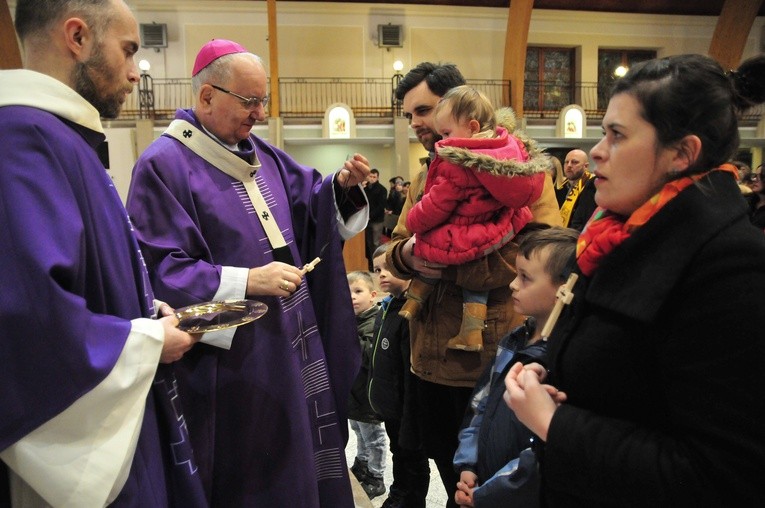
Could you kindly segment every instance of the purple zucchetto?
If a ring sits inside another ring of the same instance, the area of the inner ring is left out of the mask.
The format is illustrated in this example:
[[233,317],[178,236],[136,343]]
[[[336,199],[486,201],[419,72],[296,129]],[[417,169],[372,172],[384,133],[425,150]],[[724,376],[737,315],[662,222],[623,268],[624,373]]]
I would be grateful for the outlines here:
[[213,39],[202,47],[198,53],[195,60],[192,72],[192,77],[196,75],[215,60],[223,56],[236,53],[245,53],[249,52],[244,47],[237,43],[229,40],[221,39]]

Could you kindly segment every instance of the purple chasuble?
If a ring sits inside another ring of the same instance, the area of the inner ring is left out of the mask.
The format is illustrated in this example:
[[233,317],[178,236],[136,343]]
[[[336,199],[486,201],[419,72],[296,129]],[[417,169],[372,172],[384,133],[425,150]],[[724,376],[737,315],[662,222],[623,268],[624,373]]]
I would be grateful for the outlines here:
[[[5,147],[0,162],[0,229],[4,238],[0,256],[0,353],[3,365],[0,386],[0,450],[10,446],[97,386],[109,373],[119,357],[131,328],[130,319],[150,316],[153,296],[149,287],[146,271],[124,207],[94,148],[104,141],[104,135],[36,108],[20,106],[0,106],[0,146]],[[180,501],[186,506],[202,506],[204,502],[189,502],[189,491],[202,492],[198,476],[187,473],[170,458],[174,449],[192,451],[179,439],[183,434],[183,417],[160,426],[157,414],[172,411],[171,394],[156,388],[168,379],[168,372],[159,369],[153,390],[148,393],[144,419],[127,483],[112,506],[165,507]],[[6,465],[0,462],[0,506],[9,503]],[[173,498],[173,488],[183,485],[183,498]]]
[[[256,152],[261,165],[254,178],[284,237],[296,267],[320,255],[322,260],[290,298],[255,297],[269,306],[265,317],[237,329],[230,350],[199,343],[176,365],[181,397],[195,454],[212,506],[353,507],[344,449],[347,439],[346,403],[360,360],[354,315],[348,291],[336,216],[331,177],[324,178],[316,171],[297,164],[289,156],[252,135],[240,144],[239,156],[249,161]],[[145,151],[135,166],[127,205],[158,297],[176,307],[212,300],[220,287],[222,267],[258,268],[274,260],[273,250],[241,182],[219,170],[166,133]],[[201,128],[191,111],[179,110],[176,116]]]

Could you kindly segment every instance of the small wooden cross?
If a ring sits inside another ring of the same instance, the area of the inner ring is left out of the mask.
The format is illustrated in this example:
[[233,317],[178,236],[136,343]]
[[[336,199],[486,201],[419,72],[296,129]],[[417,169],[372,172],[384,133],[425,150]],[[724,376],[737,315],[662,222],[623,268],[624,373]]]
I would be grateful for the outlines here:
[[573,299],[574,295],[572,291],[575,284],[578,278],[578,274],[572,272],[564,285],[559,288],[556,294],[556,303],[551,313],[546,322],[541,334],[542,340],[546,340],[548,338],[560,315],[564,306],[570,304]]
[[302,269],[301,268],[302,275],[304,275],[308,272],[312,271],[315,267],[321,260],[318,256],[315,259],[308,263],[304,265]]

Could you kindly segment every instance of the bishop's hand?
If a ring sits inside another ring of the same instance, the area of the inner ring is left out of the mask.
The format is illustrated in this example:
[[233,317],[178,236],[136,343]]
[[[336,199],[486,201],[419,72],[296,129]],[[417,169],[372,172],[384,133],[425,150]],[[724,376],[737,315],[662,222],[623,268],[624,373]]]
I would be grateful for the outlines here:
[[342,168],[337,172],[336,177],[337,181],[342,187],[346,188],[355,186],[365,181],[370,173],[369,161],[362,154],[355,154],[347,160],[346,160]]

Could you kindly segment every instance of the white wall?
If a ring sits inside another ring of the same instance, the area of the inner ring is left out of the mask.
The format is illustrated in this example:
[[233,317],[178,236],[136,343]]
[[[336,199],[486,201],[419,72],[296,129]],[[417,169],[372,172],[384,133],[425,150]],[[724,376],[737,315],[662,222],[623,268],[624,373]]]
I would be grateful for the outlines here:
[[[404,72],[419,61],[449,61],[457,64],[468,79],[501,79],[508,8],[460,7],[319,2],[295,2],[279,0],[276,4],[280,77],[354,77],[389,78],[393,75],[392,62],[398,59],[404,61]],[[597,82],[597,53],[599,48],[638,48],[655,49],[659,56],[689,52],[706,53],[717,21],[717,17],[646,15],[547,10],[532,11],[528,44],[578,48],[577,81]],[[154,78],[189,77],[195,54],[203,43],[214,37],[235,39],[269,63],[267,5],[265,1],[221,0],[128,0],[140,23],[167,23],[169,47],[161,50],[140,49],[135,60],[148,59],[152,65],[151,73]],[[379,135],[342,144],[322,139],[320,128],[308,126],[306,132],[285,128],[284,142],[286,150],[302,163],[316,167],[325,174],[334,170],[347,154],[356,151],[364,153],[379,170],[384,181],[390,177],[395,164],[392,129],[387,135],[390,144]],[[131,169],[136,157],[131,129],[107,128],[110,145],[111,172],[123,200],[126,195]],[[404,47],[385,49],[377,46],[377,24],[401,24],[404,28]],[[765,18],[757,17],[748,39],[743,58],[759,53],[761,32]],[[411,168],[410,179],[419,167],[417,160],[426,154],[413,137],[408,156]],[[534,130],[530,127],[528,132],[550,146],[559,144],[545,126]],[[600,129],[589,129],[594,133],[581,146],[591,145]],[[258,134],[267,138],[267,130],[259,130]],[[10,1],[11,12],[16,2]]]
[[[367,4],[324,2],[294,2],[281,0],[276,3],[280,75],[284,77],[389,77],[393,74],[392,63],[397,59],[403,60],[406,69],[423,60],[445,60],[458,64],[468,78],[501,78],[508,8],[429,6],[391,4]],[[582,51],[582,81],[596,81],[597,48],[621,48],[628,47],[656,49],[660,56],[688,52],[707,53],[717,16],[680,16],[564,11],[535,9],[532,14],[529,36],[529,44],[577,47]],[[141,49],[136,59],[148,59],[152,63],[151,75],[158,78],[188,77],[196,52],[202,43],[214,37],[236,39],[268,62],[267,4],[264,0],[128,0],[140,23],[167,23],[169,47],[163,50]],[[404,47],[388,49],[377,48],[377,24],[401,24],[404,28]],[[752,56],[759,51],[761,29],[765,19],[758,17],[749,36],[743,57]],[[15,0],[9,0],[11,12],[15,9]]]
[[[500,8],[278,1],[276,5],[280,77],[391,77],[393,60],[402,59],[406,69],[423,60],[455,62],[467,78],[501,78],[508,8]],[[532,13],[528,44],[574,47],[581,49],[581,81],[597,81],[597,48],[654,48],[660,56],[690,52],[706,53],[717,21],[715,16],[677,16],[546,10],[536,9]],[[207,40],[217,37],[236,39],[268,62],[267,4],[262,1],[179,1],[137,0],[130,2],[140,23],[160,22],[168,24],[169,47],[157,53],[152,50],[142,50],[137,57],[150,60],[154,77],[188,77],[197,49]],[[404,28],[404,47],[388,49],[377,48],[377,24],[401,24]],[[745,58],[759,52],[760,29],[765,20],[757,17],[744,53]]]
[[[355,77],[388,78],[393,75],[392,62],[399,59],[405,63],[404,71],[416,63],[426,60],[455,62],[467,78],[501,78],[508,8],[320,2],[296,2],[279,0],[276,4],[277,34],[280,77]],[[597,48],[644,48],[657,50],[659,56],[691,52],[706,53],[717,21],[717,16],[680,16],[610,13],[534,9],[532,13],[528,44],[572,47],[579,48],[581,55],[580,81],[597,81]],[[236,40],[265,59],[267,65],[269,60],[267,2],[252,0],[127,0],[140,23],[167,23],[169,47],[161,50],[140,49],[135,60],[146,59],[152,64],[151,75],[156,78],[189,77],[195,54],[203,43],[212,38],[228,38]],[[404,47],[386,49],[377,47],[377,24],[401,24],[404,28]],[[743,58],[755,55],[760,49],[760,36],[765,17],[758,17],[749,35]],[[13,13],[16,1],[10,0],[9,5]]]
[[135,149],[135,129],[131,128],[105,128],[106,139],[108,143],[109,153],[109,160],[110,166],[108,171],[114,182],[116,188],[124,203],[127,197],[132,169],[137,157]]

